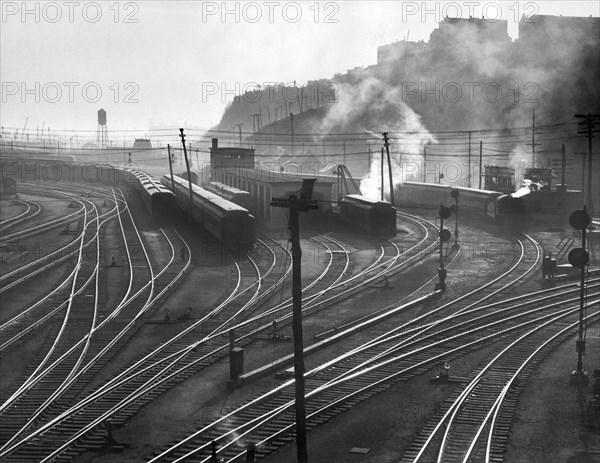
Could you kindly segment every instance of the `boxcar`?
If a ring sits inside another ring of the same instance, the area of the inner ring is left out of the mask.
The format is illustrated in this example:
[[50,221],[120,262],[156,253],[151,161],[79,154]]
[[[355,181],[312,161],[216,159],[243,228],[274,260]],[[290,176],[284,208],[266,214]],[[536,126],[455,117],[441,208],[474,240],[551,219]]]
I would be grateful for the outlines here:
[[394,236],[396,233],[396,210],[389,202],[372,200],[360,195],[347,195],[341,202],[341,218],[346,227],[373,235],[382,236]]

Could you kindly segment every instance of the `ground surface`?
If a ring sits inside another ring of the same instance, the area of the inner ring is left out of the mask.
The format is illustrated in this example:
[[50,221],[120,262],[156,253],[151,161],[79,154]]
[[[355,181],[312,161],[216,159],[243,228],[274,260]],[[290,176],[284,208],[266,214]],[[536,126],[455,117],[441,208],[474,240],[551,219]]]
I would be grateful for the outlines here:
[[[343,463],[347,462],[396,463],[441,402],[451,391],[451,386],[432,385],[428,378],[438,371],[437,365],[431,371],[407,381],[399,383],[368,401],[357,405],[309,434],[309,454],[311,463]],[[580,419],[576,391],[568,385],[568,377],[575,364],[574,340],[570,338],[540,364],[520,399],[506,458],[507,463],[538,462],[581,462],[596,461],[600,446],[598,435],[584,429]],[[145,461],[153,451],[196,429],[207,420],[224,413],[227,407],[236,405],[278,383],[271,374],[230,392],[226,385],[229,371],[228,362],[221,361],[171,389],[145,407],[124,426],[115,430],[117,440],[130,442],[130,447],[119,453],[104,451],[81,455],[76,461],[88,463],[119,463]],[[202,237],[189,232],[186,237],[193,247],[194,265],[177,291],[153,311],[149,320],[103,372],[103,377],[108,377],[123,365],[183,328],[187,322],[160,324],[165,306],[170,309],[172,318],[182,315],[188,305],[193,307],[193,318],[201,317],[230,291],[231,263],[215,255],[206,255]],[[438,263],[434,256],[412,268],[409,274],[400,274],[390,279],[393,289],[377,287],[307,318],[305,322],[305,346],[315,342],[315,335],[368,315],[383,307],[400,304],[409,293],[424,285],[422,292],[431,292]],[[448,268],[448,290],[444,298],[451,299],[508,268],[507,257],[516,254],[515,246],[504,239],[487,232],[465,228],[461,232],[462,251]],[[424,311],[420,308],[396,317],[307,358],[307,368],[345,351],[394,324],[399,324]],[[249,371],[292,351],[291,343],[259,341],[245,349],[245,370]],[[305,235],[304,243],[303,276],[308,282],[324,268],[324,257]],[[351,235],[335,234],[336,238],[352,246],[353,270],[364,265],[375,255]],[[585,365],[591,370],[600,364],[600,331],[597,326],[588,329],[588,354]],[[460,376],[475,367],[489,352],[487,347],[452,362],[453,373]],[[151,240],[157,231],[136,202],[132,201],[136,219],[146,239]],[[547,251],[555,252],[556,245],[567,230],[535,235]],[[270,463],[287,463],[295,461],[295,446],[288,445],[265,460]],[[545,284],[538,274],[519,291],[540,290]],[[106,288],[119,286],[119,275],[107,275]],[[354,446],[369,449],[367,455],[349,453]],[[281,329],[282,334],[291,335],[290,326]]]

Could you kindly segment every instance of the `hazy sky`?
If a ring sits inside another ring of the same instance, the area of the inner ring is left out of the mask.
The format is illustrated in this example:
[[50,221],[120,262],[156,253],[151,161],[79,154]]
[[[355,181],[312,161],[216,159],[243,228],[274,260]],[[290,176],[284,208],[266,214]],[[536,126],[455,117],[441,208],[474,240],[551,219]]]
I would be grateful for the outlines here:
[[208,128],[218,122],[227,101],[231,101],[237,89],[251,89],[254,83],[282,82],[304,84],[309,79],[330,77],[351,68],[375,64],[377,47],[408,36],[410,40],[427,40],[444,15],[506,19],[511,37],[516,38],[519,17],[533,13],[570,16],[600,16],[598,1],[491,2],[309,1],[222,2],[174,1],[26,2],[1,0],[0,77],[2,84],[0,123],[6,127],[22,127],[29,116],[28,129],[44,126],[57,130],[96,130],[96,111],[102,107],[107,111],[109,132],[130,129],[147,130],[150,120],[172,126],[198,126]]

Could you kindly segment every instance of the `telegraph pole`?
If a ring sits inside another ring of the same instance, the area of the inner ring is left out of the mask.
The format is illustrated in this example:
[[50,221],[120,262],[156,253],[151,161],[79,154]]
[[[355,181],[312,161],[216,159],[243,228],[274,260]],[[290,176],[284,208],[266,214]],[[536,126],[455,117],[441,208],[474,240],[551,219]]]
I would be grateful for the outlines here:
[[600,116],[600,114],[593,114],[589,113],[587,114],[576,114],[574,118],[580,119],[584,119],[584,121],[579,123],[580,126],[585,126],[587,130],[580,131],[577,133],[583,134],[587,134],[588,138],[588,180],[587,197],[586,201],[590,208],[590,213],[593,214],[592,189],[592,143],[593,133],[598,132],[598,130],[594,130],[595,119]]
[[532,128],[532,139],[531,143],[527,143],[526,145],[531,145],[532,149],[532,167],[535,168],[535,146],[539,146],[541,144],[539,143],[535,143],[535,134],[536,136],[535,127],[535,109],[533,109]]
[[472,133],[470,130],[468,133],[468,180],[467,185],[470,189],[471,187],[471,145]]
[[479,176],[479,188],[481,191],[482,185],[483,168],[482,159],[482,141],[480,141],[479,156],[479,165],[480,169]]
[[385,200],[384,199],[384,147],[382,147],[381,150],[381,201]]
[[170,144],[167,145],[168,150],[168,154],[169,162],[170,173],[172,188],[173,192],[175,192],[174,178],[173,176],[172,161],[170,148]]
[[292,158],[294,155],[294,134],[293,117],[293,113],[290,112],[291,130],[291,150]]
[[184,129],[180,127],[180,135],[183,147],[186,166],[188,176],[189,192],[189,204],[190,216],[194,217],[193,216],[193,199],[192,186],[190,170],[185,141]]
[[451,191],[451,197],[455,199],[455,210],[454,208],[455,216],[455,223],[454,238],[455,236],[454,247],[458,248],[459,226],[459,189],[455,189]]
[[294,353],[295,399],[297,458],[299,463],[307,463],[306,408],[304,391],[305,387],[302,318],[301,253],[299,227],[299,213],[319,208],[316,201],[311,200],[315,179],[304,179],[299,199],[295,194],[285,198],[273,198],[270,205],[274,207],[288,208],[290,212],[289,218],[290,238],[292,247],[293,283],[292,293],[293,299],[293,331]]
[[566,180],[566,155],[565,146],[566,145],[562,144],[561,157],[561,185],[562,191],[566,192],[567,191]]
[[425,183],[426,183],[426,161],[427,151],[427,147],[426,144],[423,148],[424,152],[423,157],[423,167],[422,182]]
[[395,206],[394,190],[392,170],[389,148],[388,132],[383,132],[384,142],[387,155],[388,166],[390,186],[390,201],[392,206]]

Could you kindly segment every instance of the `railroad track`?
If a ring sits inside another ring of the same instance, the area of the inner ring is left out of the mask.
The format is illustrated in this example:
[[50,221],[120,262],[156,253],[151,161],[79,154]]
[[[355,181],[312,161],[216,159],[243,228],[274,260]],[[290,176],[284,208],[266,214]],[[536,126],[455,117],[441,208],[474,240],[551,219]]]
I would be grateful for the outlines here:
[[[166,343],[123,371],[113,380],[105,384],[85,399],[76,407],[67,412],[68,417],[74,416],[78,411],[77,419],[84,415],[86,417],[77,426],[82,429],[67,443],[50,455],[56,456],[77,442],[79,438],[100,425],[108,417],[120,421],[134,412],[144,401],[156,396],[172,384],[192,374],[226,353],[227,344],[219,346],[218,338],[224,336],[223,332],[215,333],[199,342],[185,345],[175,343],[192,330],[184,330],[181,336]],[[50,421],[47,426],[28,436],[38,441],[42,433],[53,434],[59,429],[58,422],[71,422],[69,429],[73,429],[73,422],[64,415],[56,422]],[[252,337],[252,332],[237,339],[242,342]],[[254,330],[254,334],[270,326],[270,322],[259,330]],[[102,414],[97,407],[103,410],[109,409]],[[233,292],[226,302],[235,296]],[[82,409],[86,409],[85,413],[78,412]],[[72,449],[67,453],[76,451]]]
[[[31,431],[35,427],[60,415],[86,384],[127,341],[140,325],[144,314],[153,304],[165,297],[166,293],[179,279],[190,264],[190,257],[184,262],[175,259],[175,248],[171,240],[175,238],[183,245],[187,244],[174,232],[164,232],[165,241],[171,247],[171,258],[168,265],[154,275],[146,252],[130,254],[129,249],[134,243],[136,238],[140,244],[141,239],[130,214],[126,214],[131,222],[128,227],[120,223],[126,245],[130,270],[130,278],[129,287],[120,304],[109,313],[102,314],[103,320],[94,325],[92,329],[82,337],[78,338],[68,351],[64,352],[62,356],[41,374],[37,376],[36,385],[40,392],[33,395],[28,391],[21,395],[16,414],[25,416],[27,422],[23,424],[23,419],[12,421],[10,431],[13,435],[6,442],[3,438],[3,450],[18,442],[21,435]],[[37,460],[35,446],[23,449],[24,457],[16,455],[9,457],[29,461]],[[22,413],[22,401],[30,408],[34,405],[38,405],[34,412],[26,415]],[[9,404],[5,402],[2,407],[6,410],[6,415],[10,412]],[[147,259],[145,269],[141,264],[140,259]],[[125,207],[122,212],[129,211]],[[172,235],[170,240],[167,234]],[[3,416],[3,420],[9,417]]]
[[[307,373],[307,391],[312,387],[317,391],[325,384],[334,381],[348,381],[344,378],[364,376],[364,372],[377,369],[378,365],[394,363],[393,371],[401,370],[406,373],[410,371],[415,375],[419,367],[423,371],[428,368],[435,359],[446,358],[448,354],[441,353],[432,356],[430,344],[415,347],[427,339],[435,346],[441,346],[456,328],[457,317],[444,331],[440,327],[436,332],[429,329],[434,325],[410,327],[416,322],[410,322],[381,336],[376,340],[365,345],[365,349],[376,350],[368,353],[367,358],[360,359],[357,350],[351,352],[341,360],[353,357],[351,368],[345,369],[335,360],[315,372],[320,374],[320,384],[311,386],[311,372]],[[244,434],[249,422],[256,423],[260,422],[271,423],[274,416],[284,415],[284,410],[279,407],[284,402],[290,415],[289,408],[293,402],[292,381],[281,386],[287,389],[288,396],[281,397],[281,390],[277,388],[252,402],[261,405],[258,412],[250,413],[246,404],[237,411],[246,424],[238,426],[230,420],[234,418],[231,414],[220,419],[162,453],[151,461],[186,461],[186,458],[197,457],[209,450],[211,441],[221,434],[213,428],[219,424],[223,424],[228,431],[216,439],[220,442],[230,442],[233,435],[245,439],[250,438]],[[484,324],[481,317],[497,317],[488,305],[484,315],[472,322],[475,303],[467,308],[458,306],[464,317],[463,326],[461,335],[455,335],[458,345],[453,347],[454,351],[467,350],[480,343],[481,339],[465,343],[464,338],[468,340],[477,332],[483,332],[491,330],[486,339],[504,335],[500,329],[497,321]],[[400,357],[402,361],[407,362],[406,368],[397,364],[398,358],[391,361],[386,359],[397,353],[400,349],[409,349],[413,355],[409,359],[406,354]],[[269,444],[273,437],[250,439],[263,445],[263,450],[267,453],[277,447]],[[377,382],[375,386],[367,387],[371,392],[364,394],[365,398],[386,388],[385,384]],[[487,286],[482,289],[481,302],[490,298],[490,293],[486,292]],[[283,428],[288,432],[293,426],[289,419]],[[529,273],[529,267],[525,267],[518,278]],[[348,406],[348,402],[340,401],[341,411]],[[507,330],[518,329],[521,321]],[[235,444],[222,444],[228,448],[235,447]],[[523,305],[519,303],[511,309],[516,310]],[[273,401],[265,402],[266,398],[274,396]],[[229,455],[228,450],[223,446],[224,455]],[[357,393],[353,392],[350,397],[356,397]],[[334,373],[337,380],[329,376]],[[261,409],[265,418],[256,418],[256,416],[263,416]],[[275,434],[279,436],[283,431],[279,431]],[[392,379],[395,374],[387,375]],[[357,390],[364,390],[362,385]],[[355,403],[352,398],[349,404]],[[271,428],[276,425],[266,425]],[[463,302],[461,298],[457,303]],[[449,317],[448,322],[454,317]],[[346,371],[345,375],[339,374]],[[464,340],[459,340],[457,336]]]
[[23,204],[26,210],[17,215],[4,220],[0,221],[0,232],[4,232],[9,228],[13,226],[36,217],[41,211],[41,205],[34,201],[19,199],[21,200],[16,199],[12,201],[11,205]]
[[[455,390],[442,407],[436,418],[427,424],[421,434],[411,445],[402,458],[402,463],[417,462],[479,462],[502,461],[509,435],[518,397],[535,367],[551,350],[576,332],[578,310],[576,306],[562,311],[542,323],[528,330],[485,362],[483,367],[474,371],[463,385]],[[585,317],[587,324],[598,321],[600,313],[597,311]],[[587,305],[597,304],[600,300],[596,299]]]
[[[57,283],[55,288],[27,307],[23,308],[17,315],[3,322],[0,326],[0,357],[4,356],[9,349],[35,335],[52,321],[56,315],[68,305],[72,290],[69,285],[78,271],[77,267],[80,263],[81,257],[85,257],[96,241],[96,235],[86,228],[84,223],[82,230],[72,242],[54,252],[21,267],[1,277],[3,285],[0,289],[0,293],[16,288],[21,284],[29,281],[33,278],[51,270],[62,264],[67,264],[66,276]],[[86,213],[94,213],[94,207],[93,203],[80,202]],[[105,220],[114,216],[117,207],[113,208],[97,218]]]
[[[527,318],[521,318],[518,324],[503,328],[502,320],[496,320],[489,314],[490,321],[474,330],[468,327],[443,339],[432,333],[403,346],[390,347],[397,339],[388,340],[383,344],[362,346],[343,356],[306,373],[306,387],[308,428],[312,428],[377,393],[387,389],[392,382],[407,379],[429,369],[433,364],[467,353],[483,344],[521,337],[520,331],[527,330],[532,326],[537,330],[562,317],[577,318],[577,305],[570,308],[548,313],[548,306],[534,308]],[[293,404],[294,400],[293,381],[288,381],[277,388],[254,399],[167,448],[149,461],[158,462],[210,461],[211,443],[217,441],[219,457],[227,461],[243,461],[246,447],[241,442],[252,442],[257,445],[257,456],[262,457],[291,441],[294,424]],[[596,299],[588,302],[588,306],[598,303]],[[547,340],[548,336],[540,335],[542,340]],[[478,333],[478,337],[473,340],[473,333]],[[556,330],[558,325],[552,325]]]

